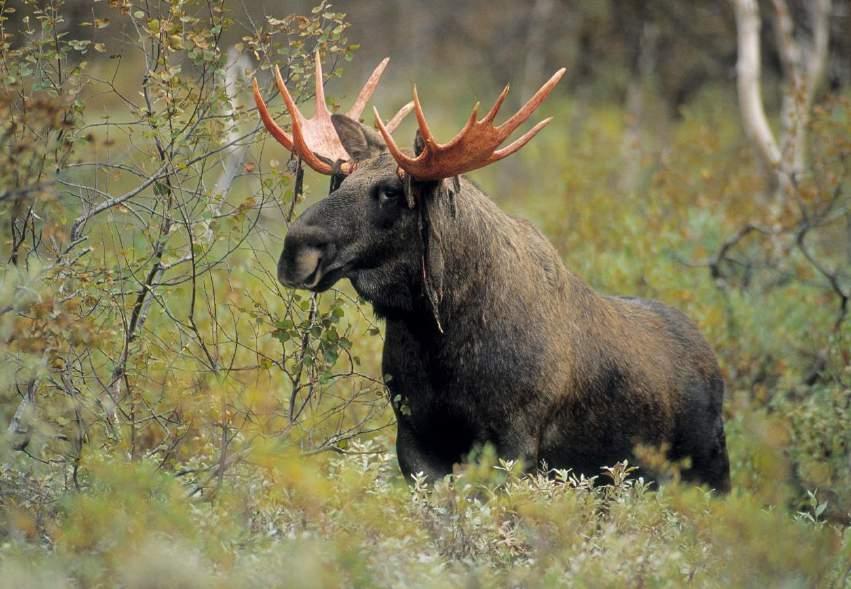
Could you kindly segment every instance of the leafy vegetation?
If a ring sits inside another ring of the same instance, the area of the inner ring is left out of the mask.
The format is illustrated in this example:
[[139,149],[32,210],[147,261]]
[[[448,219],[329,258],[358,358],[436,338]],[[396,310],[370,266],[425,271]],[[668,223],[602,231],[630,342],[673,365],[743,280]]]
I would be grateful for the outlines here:
[[[274,270],[287,224],[307,199],[324,196],[326,179],[301,172],[260,129],[248,90],[254,74],[271,96],[270,67],[279,63],[299,101],[309,100],[312,52],[319,49],[331,77],[338,77],[355,52],[345,15],[324,1],[305,16],[276,15],[249,27],[220,3],[111,1],[73,23],[61,2],[0,3],[0,205],[5,223],[0,280],[0,417],[10,426],[0,449],[0,585],[7,586],[546,586],[851,586],[851,327],[846,312],[851,284],[851,173],[851,97],[838,91],[818,97],[808,127],[809,169],[780,201],[740,128],[734,91],[727,83],[703,88],[677,116],[647,111],[638,129],[632,114],[613,99],[593,103],[565,93],[547,104],[560,121],[514,158],[475,175],[501,206],[538,224],[563,254],[567,265],[599,290],[658,298],[695,318],[719,355],[728,385],[726,412],[734,491],[724,498],[678,482],[676,464],[662,489],[650,489],[630,464],[607,465],[596,481],[578,480],[566,471],[523,476],[517,465],[498,460],[489,449],[453,477],[435,484],[403,481],[393,456],[392,418],[380,371],[381,326],[346,284],[318,297],[280,287]],[[443,119],[450,132],[467,107],[455,97]],[[645,85],[644,104],[660,99],[654,84]]]

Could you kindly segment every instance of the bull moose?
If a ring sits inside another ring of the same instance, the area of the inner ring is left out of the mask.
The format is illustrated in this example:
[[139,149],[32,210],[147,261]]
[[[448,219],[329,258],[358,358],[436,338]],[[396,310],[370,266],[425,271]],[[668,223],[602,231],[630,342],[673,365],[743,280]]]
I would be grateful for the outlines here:
[[[564,266],[556,250],[529,222],[506,215],[477,186],[460,175],[516,153],[552,119],[545,119],[506,147],[499,147],[539,107],[565,73],[563,69],[554,74],[517,113],[498,126],[493,123],[508,91],[507,85],[485,117],[478,119],[476,106],[462,130],[449,143],[438,143],[430,131],[414,86],[413,100],[385,125],[375,108],[377,131],[357,122],[388,61],[384,60],[370,77],[347,115],[330,113],[325,104],[320,59],[316,54],[316,114],[309,120],[301,114],[276,67],[275,77],[293,123],[291,136],[272,119],[255,80],[254,95],[263,123],[274,137],[310,167],[333,178],[330,195],[306,210],[289,228],[278,266],[278,278],[284,285],[321,293],[345,277],[386,323],[382,368],[397,418],[397,456],[403,475],[421,472],[433,479],[446,475],[476,447],[490,442],[500,456],[591,475],[626,457],[633,461],[636,444],[665,448],[671,461],[688,458],[682,477],[726,492],[730,484],[722,411],[724,384],[715,355],[694,324],[681,312],[653,300],[598,294]],[[408,111],[414,110],[419,126],[412,156],[399,149],[391,134]]]

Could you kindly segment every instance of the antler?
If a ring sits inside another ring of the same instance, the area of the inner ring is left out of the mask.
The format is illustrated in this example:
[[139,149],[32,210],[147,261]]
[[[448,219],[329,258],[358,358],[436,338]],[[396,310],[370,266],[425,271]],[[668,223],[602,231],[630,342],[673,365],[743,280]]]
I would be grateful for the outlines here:
[[[278,89],[283,98],[292,121],[292,138],[273,119],[262,96],[256,79],[253,80],[253,93],[262,121],[273,137],[287,149],[297,155],[312,168],[318,172],[329,175],[334,173],[332,162],[343,161],[340,170],[345,173],[350,173],[354,167],[337,134],[331,120],[331,115],[325,101],[322,70],[318,49],[315,54],[315,115],[308,120],[302,115],[285,84],[279,68],[275,67],[275,78]],[[358,120],[377,86],[381,76],[390,59],[386,58],[379,63],[362,88],[353,105],[346,114],[354,120]],[[413,107],[409,104],[400,110],[390,123],[397,126]]]
[[417,94],[416,85],[413,90],[413,102],[420,132],[425,145],[421,153],[416,157],[405,155],[397,146],[391,135],[392,129],[384,125],[376,108],[373,108],[379,129],[390,152],[404,171],[420,180],[437,180],[454,176],[480,168],[513,154],[529,142],[552,118],[548,118],[536,124],[533,128],[505,147],[498,149],[501,144],[540,106],[565,73],[565,68],[561,68],[551,77],[520,110],[498,127],[492,124],[509,91],[509,84],[505,87],[488,113],[480,120],[476,120],[479,104],[475,105],[467,122],[460,132],[449,143],[439,144],[430,131]]

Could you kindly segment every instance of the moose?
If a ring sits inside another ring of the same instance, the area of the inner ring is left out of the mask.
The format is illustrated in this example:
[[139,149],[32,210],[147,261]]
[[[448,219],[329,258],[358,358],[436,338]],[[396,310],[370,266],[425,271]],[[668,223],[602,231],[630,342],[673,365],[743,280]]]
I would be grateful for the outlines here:
[[[498,126],[494,122],[508,91],[507,85],[481,120],[476,105],[462,130],[446,144],[433,137],[414,86],[413,100],[385,125],[375,108],[377,131],[357,120],[376,87],[388,59],[378,65],[347,114],[331,114],[325,104],[320,57],[316,55],[315,116],[307,120],[299,110],[276,67],[275,80],[291,118],[291,135],[274,122],[255,79],[254,96],[263,124],[282,145],[314,170],[332,177],[330,195],[307,209],[288,229],[278,267],[278,280],[287,286],[321,293],[345,277],[386,323],[382,365],[397,420],[396,446],[399,465],[406,478],[421,471],[432,480],[443,477],[479,446],[491,443],[500,457],[519,460],[530,469],[544,464],[590,476],[625,458],[635,462],[637,444],[662,449],[671,461],[683,461],[682,478],[726,493],[730,486],[722,409],[724,382],[712,349],[686,315],[654,300],[598,294],[564,266],[555,248],[529,222],[506,215],[476,185],[461,175],[516,153],[552,120],[544,119],[506,147],[499,147],[542,103],[564,75],[564,68],[555,73],[516,113]],[[412,155],[399,149],[391,134],[412,109],[419,124]]]

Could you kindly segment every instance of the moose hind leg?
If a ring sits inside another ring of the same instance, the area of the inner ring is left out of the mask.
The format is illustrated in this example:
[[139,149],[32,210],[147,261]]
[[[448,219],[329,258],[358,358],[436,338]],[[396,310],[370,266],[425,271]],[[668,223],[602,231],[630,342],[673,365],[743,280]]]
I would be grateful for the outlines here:
[[533,472],[540,467],[539,458],[539,442],[537,434],[518,431],[509,431],[495,437],[497,454],[501,458],[511,460],[519,460],[522,464],[524,472]]
[[697,447],[691,454],[691,467],[683,472],[683,479],[700,484],[704,484],[721,493],[726,493],[730,491],[729,459],[727,451],[725,434],[722,420],[720,415],[716,420],[712,431],[703,444]]

